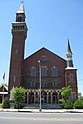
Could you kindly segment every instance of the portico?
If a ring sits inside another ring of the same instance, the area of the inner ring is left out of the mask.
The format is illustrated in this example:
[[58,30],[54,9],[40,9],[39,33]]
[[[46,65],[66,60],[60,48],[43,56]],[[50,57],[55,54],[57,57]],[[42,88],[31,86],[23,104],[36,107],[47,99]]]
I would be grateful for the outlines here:
[[[41,103],[44,104],[58,104],[59,102],[59,98],[61,98],[61,94],[60,96],[61,92],[60,90],[42,90],[41,93]],[[26,103],[29,104],[39,104],[40,93],[39,90],[27,90],[26,93]]]

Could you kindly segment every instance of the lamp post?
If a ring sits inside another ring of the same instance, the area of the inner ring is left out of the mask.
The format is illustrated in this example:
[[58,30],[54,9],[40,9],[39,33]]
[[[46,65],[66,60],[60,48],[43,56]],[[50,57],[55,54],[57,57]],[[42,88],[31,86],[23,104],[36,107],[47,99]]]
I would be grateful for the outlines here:
[[40,88],[39,86],[40,90],[40,103],[39,110],[41,113],[41,67],[40,60],[38,60],[39,66],[39,84]]

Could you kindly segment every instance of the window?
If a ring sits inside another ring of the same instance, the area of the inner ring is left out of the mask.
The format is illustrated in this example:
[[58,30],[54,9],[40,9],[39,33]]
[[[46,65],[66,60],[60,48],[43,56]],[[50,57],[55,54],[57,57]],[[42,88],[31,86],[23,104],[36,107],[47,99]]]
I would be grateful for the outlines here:
[[47,67],[43,67],[42,66],[41,71],[42,76],[47,76]]
[[52,87],[57,87],[58,84],[57,81],[52,81]]
[[20,15],[17,20],[18,22],[22,22],[22,17]]
[[15,51],[15,54],[18,54],[18,47]]
[[14,83],[16,80],[16,76],[14,76]]
[[36,86],[36,82],[32,81],[31,83],[30,81],[30,87],[32,88]]
[[40,60],[43,62],[46,62],[47,61],[47,57],[44,55],[43,54]]
[[74,81],[73,74],[70,74],[69,79],[70,82]]
[[31,67],[30,70],[30,76],[31,76],[35,77],[36,75],[36,68],[35,67]]
[[47,82],[48,81],[44,80],[42,82],[42,88],[46,87],[47,86]]
[[54,65],[51,69],[51,76],[57,76],[57,69]]
[[69,60],[69,67],[73,67],[73,61],[71,60]]

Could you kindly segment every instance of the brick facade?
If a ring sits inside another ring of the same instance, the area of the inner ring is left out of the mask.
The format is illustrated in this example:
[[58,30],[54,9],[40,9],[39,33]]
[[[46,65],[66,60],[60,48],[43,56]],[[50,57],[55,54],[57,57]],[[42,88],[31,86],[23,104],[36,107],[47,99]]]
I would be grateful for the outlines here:
[[[9,83],[9,94],[11,89],[12,90],[13,87],[18,87],[23,86],[26,90],[26,103],[39,103],[39,88],[40,84],[39,79],[39,65],[38,60],[40,60],[41,74],[41,79],[42,97],[42,103],[52,104],[53,103],[58,103],[58,99],[60,98],[61,88],[70,85],[72,89],[72,94],[73,92],[75,99],[78,92],[77,85],[77,69],[73,68],[75,67],[68,67],[72,62],[72,53],[70,49],[69,43],[68,41],[67,59],[69,60],[66,60],[52,52],[45,48],[44,47],[42,48],[25,59],[24,58],[24,53],[25,41],[27,34],[27,27],[25,21],[25,16],[24,7],[23,3],[21,3],[20,7],[16,14],[16,22],[12,23],[12,40],[11,57],[10,64]],[[73,66],[73,64],[71,65]]]

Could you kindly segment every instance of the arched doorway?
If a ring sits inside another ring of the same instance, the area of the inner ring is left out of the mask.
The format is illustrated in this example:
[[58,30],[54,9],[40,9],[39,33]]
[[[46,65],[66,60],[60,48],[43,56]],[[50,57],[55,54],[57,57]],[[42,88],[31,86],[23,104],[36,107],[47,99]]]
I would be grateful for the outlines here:
[[51,92],[49,92],[48,95],[48,104],[51,104]]
[[47,95],[46,91],[42,91],[41,94],[41,102],[42,104],[46,104],[47,102]]
[[54,91],[52,95],[53,99],[53,104],[58,104],[58,94],[55,92]]
[[32,104],[34,103],[34,94],[35,93],[31,92],[29,94],[29,103]]

